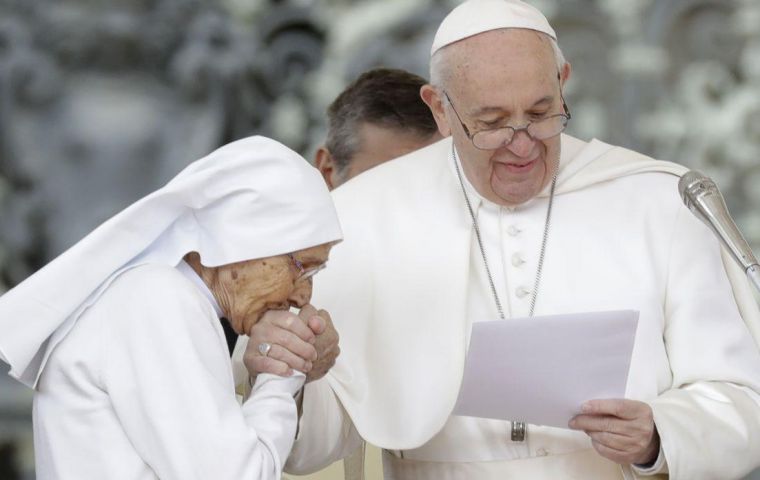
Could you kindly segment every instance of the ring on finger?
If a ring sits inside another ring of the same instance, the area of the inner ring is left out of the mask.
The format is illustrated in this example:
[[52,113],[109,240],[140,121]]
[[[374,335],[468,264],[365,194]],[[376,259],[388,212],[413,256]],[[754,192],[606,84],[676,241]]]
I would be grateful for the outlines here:
[[266,357],[269,353],[272,347],[273,346],[269,343],[267,342],[263,342],[258,345],[258,350],[261,355]]

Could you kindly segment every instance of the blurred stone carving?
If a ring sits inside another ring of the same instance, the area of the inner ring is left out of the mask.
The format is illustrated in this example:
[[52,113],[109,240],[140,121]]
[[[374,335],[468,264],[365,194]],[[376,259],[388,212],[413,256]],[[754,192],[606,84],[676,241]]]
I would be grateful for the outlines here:
[[700,170],[713,177],[720,187],[737,221],[756,250],[760,247],[760,217],[757,182],[760,170],[760,75],[756,66],[760,63],[760,22],[748,23],[747,18],[760,20],[760,6],[755,2],[696,1],[696,0],[669,3],[652,9],[652,22],[662,25],[656,38],[666,49],[668,66],[661,81],[649,87],[658,95],[640,111],[635,125],[636,147],[660,158],[668,159]]
[[[6,179],[0,219],[0,265],[4,282],[14,285],[117,211],[166,181],[186,164],[226,142],[258,132],[286,138],[291,147],[301,148],[314,119],[307,116],[304,84],[307,76],[321,61],[323,34],[311,21],[310,9],[286,4],[267,10],[263,23],[247,23],[216,7],[194,1],[162,0],[154,2],[120,2],[108,7],[87,2],[0,2],[0,122],[0,170]],[[289,116],[275,113],[288,109],[296,111]],[[285,118],[279,125],[272,118]]]

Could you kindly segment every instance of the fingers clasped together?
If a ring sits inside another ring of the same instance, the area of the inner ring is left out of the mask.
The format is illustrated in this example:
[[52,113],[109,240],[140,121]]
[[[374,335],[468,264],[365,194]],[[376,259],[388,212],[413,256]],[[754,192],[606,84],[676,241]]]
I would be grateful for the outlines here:
[[317,311],[312,305],[305,305],[297,315],[288,311],[272,310],[265,313],[249,332],[250,340],[244,356],[244,364],[253,378],[259,373],[270,373],[283,376],[291,375],[294,369],[307,373],[307,382],[321,378],[334,364],[340,350],[338,346],[338,335],[327,312],[323,310]]

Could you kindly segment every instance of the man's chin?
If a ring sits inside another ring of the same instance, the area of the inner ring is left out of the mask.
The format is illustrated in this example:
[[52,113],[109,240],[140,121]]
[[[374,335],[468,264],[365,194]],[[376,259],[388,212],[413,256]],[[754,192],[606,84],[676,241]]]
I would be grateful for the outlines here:
[[537,187],[531,182],[509,182],[506,184],[497,180],[491,184],[493,193],[501,200],[498,203],[504,206],[517,206],[527,202],[538,195],[541,189]]

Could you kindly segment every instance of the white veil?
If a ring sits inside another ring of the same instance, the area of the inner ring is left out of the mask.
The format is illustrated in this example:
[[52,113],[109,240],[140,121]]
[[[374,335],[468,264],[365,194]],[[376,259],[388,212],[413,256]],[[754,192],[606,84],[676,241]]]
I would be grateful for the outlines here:
[[146,263],[176,265],[187,252],[198,251],[205,266],[213,266],[286,253],[342,239],[342,234],[330,195],[319,173],[295,152],[268,138],[250,137],[224,146],[190,165],[162,188],[141,199],[107,221],[67,251],[0,298],[0,356],[11,365],[10,375],[31,387],[35,386],[50,351],[66,334],[84,309],[95,301],[109,282],[128,267]]

